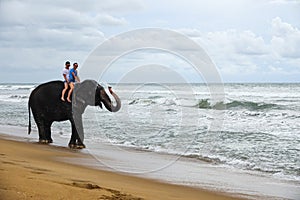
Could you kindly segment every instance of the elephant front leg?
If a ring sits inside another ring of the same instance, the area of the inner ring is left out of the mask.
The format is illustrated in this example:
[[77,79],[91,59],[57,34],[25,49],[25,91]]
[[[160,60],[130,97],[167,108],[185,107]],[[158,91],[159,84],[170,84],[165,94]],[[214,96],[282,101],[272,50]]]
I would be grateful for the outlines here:
[[76,142],[76,148],[80,149],[85,148],[85,145],[83,144],[84,136],[83,126],[82,122],[81,117],[80,118],[76,124],[77,135]]
[[85,148],[85,145],[83,144],[84,136],[83,129],[82,120],[81,116],[77,116],[72,122],[71,120],[72,126],[72,133],[71,138],[69,143],[69,147],[71,148],[75,148],[80,149]]
[[71,138],[69,142],[69,145],[67,145],[71,148],[76,148],[76,142],[77,136],[76,138],[77,132],[76,131],[76,127],[74,123],[75,122],[71,122],[72,126],[72,131]]

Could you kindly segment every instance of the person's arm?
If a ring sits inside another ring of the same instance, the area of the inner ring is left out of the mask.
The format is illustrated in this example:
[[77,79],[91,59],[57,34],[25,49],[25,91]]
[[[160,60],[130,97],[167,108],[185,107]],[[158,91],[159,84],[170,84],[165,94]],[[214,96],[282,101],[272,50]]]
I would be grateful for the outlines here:
[[80,82],[80,79],[78,75],[76,76],[77,82]]
[[77,82],[80,82],[80,80],[78,76],[77,77],[73,71],[72,74],[73,76]]
[[81,82],[79,81],[78,80],[78,76],[75,76],[77,75],[73,72],[72,71],[72,75],[77,82]]
[[76,81],[76,76],[74,72],[72,70],[72,75]]

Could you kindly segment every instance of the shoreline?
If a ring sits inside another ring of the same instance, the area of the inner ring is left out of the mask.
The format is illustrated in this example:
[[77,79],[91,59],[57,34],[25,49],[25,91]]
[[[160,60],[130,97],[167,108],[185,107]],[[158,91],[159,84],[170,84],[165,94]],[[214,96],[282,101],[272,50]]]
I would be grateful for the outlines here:
[[76,165],[60,161],[56,158],[76,158],[74,159],[88,158],[89,156],[66,148],[27,142],[16,141],[0,134],[1,152],[0,157],[2,162],[0,172],[1,172],[0,195],[1,199],[96,199],[218,199],[222,200],[231,199],[241,199],[243,198],[229,196],[226,194],[219,193],[196,188],[165,183],[157,181],[104,170],[94,169],[80,165]]

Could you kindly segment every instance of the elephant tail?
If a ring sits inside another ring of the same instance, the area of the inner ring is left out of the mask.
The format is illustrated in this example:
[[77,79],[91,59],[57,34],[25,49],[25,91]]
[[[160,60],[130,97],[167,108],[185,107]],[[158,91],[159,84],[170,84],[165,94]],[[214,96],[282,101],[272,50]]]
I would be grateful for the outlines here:
[[31,132],[31,116],[30,107],[31,109],[30,105],[30,101],[28,103],[28,107],[29,119],[28,132],[28,136]]

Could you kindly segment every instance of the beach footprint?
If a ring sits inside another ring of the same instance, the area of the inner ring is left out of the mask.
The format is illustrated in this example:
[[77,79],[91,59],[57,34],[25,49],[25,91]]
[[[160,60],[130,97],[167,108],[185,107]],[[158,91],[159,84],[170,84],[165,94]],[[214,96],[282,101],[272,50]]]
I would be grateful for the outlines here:
[[86,189],[104,189],[99,186],[95,184],[83,182],[73,182],[72,185],[73,186]]
[[92,189],[96,189],[103,190],[109,193],[111,195],[103,195],[98,199],[107,200],[143,200],[143,198],[137,197],[135,197],[129,194],[123,193],[117,190],[110,189],[101,187],[96,184],[92,183],[88,181],[82,180],[70,180],[73,182],[70,184],[66,184],[68,185],[72,185],[70,186],[77,187],[92,190]]

